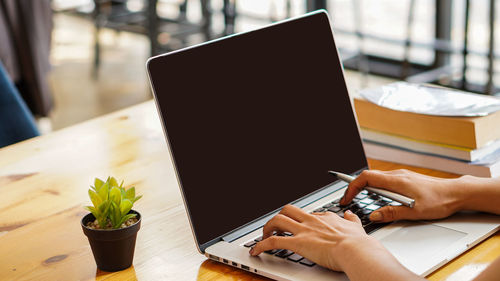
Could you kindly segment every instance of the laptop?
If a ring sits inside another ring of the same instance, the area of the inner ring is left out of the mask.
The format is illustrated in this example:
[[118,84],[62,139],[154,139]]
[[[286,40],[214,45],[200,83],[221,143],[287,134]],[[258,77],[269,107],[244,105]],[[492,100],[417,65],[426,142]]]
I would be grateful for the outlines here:
[[[356,176],[368,167],[353,109],[345,83],[343,69],[334,40],[328,14],[324,11],[317,11],[303,16],[275,23],[263,28],[226,37],[148,59],[147,67],[158,111],[169,148],[197,248],[210,259],[251,272],[279,280],[347,280],[347,275],[326,269],[292,253],[284,253],[278,250],[252,257],[248,253],[251,245],[260,239],[263,225],[286,204],[293,204],[308,212],[336,210],[347,184],[326,173],[330,169]],[[412,222],[403,221],[369,228],[370,234],[381,241],[402,264],[417,274],[425,276],[489,236],[499,229],[500,217],[486,214],[460,213],[444,220]],[[388,200],[364,192],[359,200],[369,199],[378,203],[395,204]]]

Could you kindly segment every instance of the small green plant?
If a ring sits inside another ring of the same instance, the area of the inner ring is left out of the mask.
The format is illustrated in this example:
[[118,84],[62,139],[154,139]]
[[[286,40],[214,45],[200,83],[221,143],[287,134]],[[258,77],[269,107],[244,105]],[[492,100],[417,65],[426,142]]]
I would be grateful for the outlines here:
[[93,205],[84,207],[93,214],[97,221],[99,226],[101,229],[108,228],[109,224],[114,229],[120,228],[122,224],[131,218],[135,218],[136,214],[128,214],[132,208],[134,203],[143,196],[135,196],[135,187],[132,187],[126,190],[123,186],[123,181],[119,186],[115,177],[109,177],[105,182],[97,178],[96,178],[93,186],[89,189],[88,193]]

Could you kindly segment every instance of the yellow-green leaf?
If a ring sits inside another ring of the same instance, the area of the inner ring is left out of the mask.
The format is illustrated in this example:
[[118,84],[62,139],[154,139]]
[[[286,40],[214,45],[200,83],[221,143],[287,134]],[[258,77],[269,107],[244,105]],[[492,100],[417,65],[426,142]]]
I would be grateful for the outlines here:
[[112,176],[109,180],[109,186],[112,187],[118,186],[117,180],[113,177]]
[[133,204],[129,199],[125,199],[121,201],[120,207],[121,215],[124,216],[130,211],[133,205]]
[[94,185],[96,191],[100,190],[101,186],[105,183],[103,181],[97,178],[95,178]]
[[89,189],[88,192],[90,198],[95,208],[97,208],[100,204],[101,206],[102,200],[98,194],[92,190]]
[[103,202],[108,200],[109,186],[106,182],[105,184],[103,184],[98,192],[99,196]]
[[142,198],[143,195],[139,195],[141,196],[138,196],[132,199],[133,204],[134,203],[141,198]]
[[130,200],[134,198],[135,198],[135,187],[133,187],[129,188],[127,191],[126,189],[125,197],[126,199],[130,199]]
[[121,201],[121,193],[119,188],[115,187],[113,187],[110,192],[109,196],[110,200],[114,202],[117,206],[119,206]]

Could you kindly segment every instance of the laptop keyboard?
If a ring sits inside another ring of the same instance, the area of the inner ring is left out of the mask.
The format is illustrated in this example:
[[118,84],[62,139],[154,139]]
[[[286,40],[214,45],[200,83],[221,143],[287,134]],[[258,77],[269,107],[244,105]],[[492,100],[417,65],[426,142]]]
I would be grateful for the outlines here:
[[[314,210],[313,212],[327,212],[327,211],[335,213],[343,218],[345,211],[349,210],[358,216],[361,220],[364,230],[369,234],[390,223],[381,223],[371,222],[369,219],[369,215],[374,211],[384,206],[389,205],[397,206],[401,204],[392,200],[376,194],[367,192],[365,189],[357,195],[350,204],[344,206],[340,205],[339,201],[340,199],[330,202],[319,208]],[[275,249],[264,252],[265,253],[307,266],[311,267],[315,265],[313,262],[289,250]],[[259,237],[243,245],[246,247],[253,247],[256,243],[261,241],[263,237]],[[287,232],[274,234],[281,236],[292,236],[292,234]]]

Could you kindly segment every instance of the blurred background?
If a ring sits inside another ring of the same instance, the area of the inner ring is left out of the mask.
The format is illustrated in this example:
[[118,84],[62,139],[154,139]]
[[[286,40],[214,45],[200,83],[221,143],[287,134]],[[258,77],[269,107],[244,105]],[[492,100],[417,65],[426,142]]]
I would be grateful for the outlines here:
[[150,56],[167,52],[237,32],[251,30],[273,22],[322,8],[330,12],[336,40],[346,71],[348,85],[351,91],[397,80],[437,84],[494,96],[500,86],[498,70],[498,43],[494,40],[500,24],[496,17],[497,6],[495,0],[242,0],[0,0],[0,58],[7,72],[36,118],[37,125],[42,133],[60,129],[152,98],[145,68],[146,59]]

